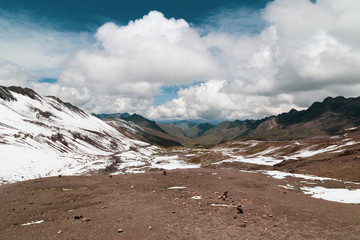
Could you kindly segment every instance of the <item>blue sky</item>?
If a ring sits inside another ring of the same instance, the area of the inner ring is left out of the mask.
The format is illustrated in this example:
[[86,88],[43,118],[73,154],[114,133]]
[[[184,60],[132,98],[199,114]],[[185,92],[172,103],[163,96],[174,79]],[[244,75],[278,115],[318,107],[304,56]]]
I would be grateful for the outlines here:
[[25,13],[41,21],[49,21],[55,23],[58,27],[74,31],[94,31],[103,24],[109,21],[114,21],[119,24],[126,24],[131,20],[138,19],[145,15],[152,10],[156,10],[162,12],[166,17],[183,18],[187,21],[194,24],[202,24],[206,19],[222,10],[231,9],[245,8],[254,10],[264,8],[269,0],[195,0],[154,0],[150,1],[142,0],[123,1],[115,0],[90,1],[86,0],[64,0],[60,1],[36,0],[1,0],[0,6],[3,11],[15,13]]
[[[40,0],[19,0],[15,1],[11,0],[2,0],[0,6],[2,11],[13,14],[25,15],[28,18],[40,24],[44,24],[59,30],[95,33],[98,27],[110,21],[122,25],[126,25],[129,21],[140,18],[153,10],[161,11],[167,18],[183,18],[192,25],[200,27],[206,32],[208,27],[226,28],[226,31],[254,33],[261,31],[264,26],[264,22],[260,18],[257,11],[265,7],[269,0],[260,0],[256,1],[250,0],[199,0],[195,1],[191,0],[172,1],[164,0],[155,0],[151,1],[137,0],[129,1],[107,0],[97,1],[79,0],[75,1],[71,0],[56,1]],[[165,102],[173,99],[177,97],[177,92],[180,88],[186,86],[173,85],[160,87],[161,93],[154,95],[154,106],[158,106]],[[241,22],[237,22],[231,25],[225,25],[218,21],[218,15],[225,11],[232,15],[240,13],[236,11],[229,11],[233,9],[240,9],[244,10]],[[38,78],[39,82],[57,83],[57,80],[54,75]]]
[[302,109],[328,96],[357,96],[360,88],[360,0],[335,0],[276,0],[270,1],[236,0],[128,1],[109,0],[91,1],[0,0],[0,84],[30,87],[44,95],[55,95],[90,112],[101,113],[123,112],[138,113],[153,119],[201,119],[210,120],[258,118],[295,109]]

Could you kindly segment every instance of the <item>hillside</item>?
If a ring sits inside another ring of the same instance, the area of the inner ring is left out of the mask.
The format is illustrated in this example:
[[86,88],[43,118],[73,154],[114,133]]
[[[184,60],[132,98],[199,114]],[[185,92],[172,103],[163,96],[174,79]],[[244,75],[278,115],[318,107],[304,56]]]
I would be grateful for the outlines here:
[[[0,181],[1,207],[0,236],[6,239],[25,239],[29,237],[36,239],[87,239],[91,238],[124,239],[233,239],[270,238],[319,239],[357,239],[359,234],[360,178],[359,169],[360,126],[339,130],[341,134],[334,136],[321,136],[296,140],[268,141],[239,139],[257,137],[258,133],[269,134],[265,137],[285,137],[278,134],[311,122],[330,121],[326,116],[331,112],[338,111],[340,122],[339,129],[346,125],[356,124],[356,117],[341,116],[340,112],[350,111],[344,106],[335,110],[329,107],[321,113],[310,115],[312,111],[292,112],[281,115],[289,118],[279,124],[276,116],[256,121],[227,121],[214,126],[207,124],[191,126],[196,134],[193,139],[183,134],[185,141],[223,142],[215,146],[177,147],[162,148],[143,141],[160,141],[146,136],[149,130],[168,134],[161,126],[136,114],[132,119],[142,125],[115,117],[103,121],[55,97],[43,97],[30,89],[14,87],[0,87],[0,109],[3,113],[0,117]],[[306,120],[293,122],[293,113],[298,117]]]
[[360,125],[360,98],[328,97],[322,102],[314,102],[308,109],[300,111],[293,109],[289,112],[257,120],[244,120],[226,121],[214,126],[208,124],[202,128],[203,124],[197,124],[193,126],[182,129],[175,124],[162,124],[161,127],[180,141],[183,145],[190,146],[200,145],[205,146],[212,146],[226,141],[238,139],[245,140],[278,140],[282,141],[286,140],[303,139],[319,136],[332,136],[341,134],[344,129],[355,127]]
[[154,121],[147,119],[142,116],[138,114],[133,114],[131,115],[127,113],[116,113],[112,114],[92,114],[95,116],[105,121],[110,123],[118,128],[128,128],[124,125],[129,125],[125,123],[128,122],[130,125],[135,124],[135,126],[138,126],[136,135],[142,140],[151,144],[154,144],[163,147],[167,147],[182,146],[178,139],[165,131]]
[[269,118],[248,134],[248,138],[258,139],[259,138],[270,140],[284,140],[301,139],[319,136],[332,136],[340,134],[346,129],[359,126],[360,124],[359,118],[360,116],[360,97],[356,98],[350,98],[338,97],[334,98],[328,97],[322,102],[314,102],[308,109],[300,111],[292,110],[274,117]]
[[16,87],[0,87],[0,140],[0,163],[2,167],[0,171],[0,182],[17,181],[42,176],[48,176],[72,174],[82,174],[92,172],[103,171],[108,166],[121,161],[125,156],[131,152],[135,155],[143,156],[144,159],[148,158],[156,148],[145,142],[130,137],[121,133],[111,126],[76,107],[55,97],[42,97],[31,89]]

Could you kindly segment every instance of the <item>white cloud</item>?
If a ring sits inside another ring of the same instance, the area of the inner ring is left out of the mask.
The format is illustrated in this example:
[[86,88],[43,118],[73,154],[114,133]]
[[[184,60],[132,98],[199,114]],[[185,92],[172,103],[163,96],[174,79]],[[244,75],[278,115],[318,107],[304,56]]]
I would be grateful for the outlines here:
[[17,66],[13,64],[8,63],[0,65],[0,85],[9,86],[13,85],[23,86],[27,85],[28,75],[22,71],[21,70],[18,66]]
[[173,108],[191,118],[256,118],[287,111],[293,108],[299,108],[308,107],[312,102],[321,100],[327,96],[335,96],[339,95],[352,96],[359,94],[353,89],[358,89],[360,72],[360,2],[355,0],[338,1],[326,0],[318,0],[315,4],[305,0],[277,0],[270,3],[262,12],[263,18],[268,22],[268,26],[258,35],[231,35],[224,33],[211,33],[204,38],[205,44],[216,50],[217,56],[227,67],[230,77],[225,81],[216,82],[210,81],[202,85],[180,91],[178,99],[152,109],[150,116],[171,118]]
[[42,23],[35,23],[33,18],[23,15],[10,15],[0,10],[0,64],[10,63],[17,66],[29,75],[30,80],[36,80],[42,77],[57,77],[61,70],[62,65],[69,57],[72,53],[82,47],[87,47],[89,39],[88,35],[84,33],[75,33],[62,31],[58,31]]
[[118,26],[113,23],[107,23],[100,27],[95,35],[100,46],[97,48],[79,52],[68,64],[60,79],[61,84],[68,86],[85,85],[92,90],[106,94],[113,95],[141,97],[150,97],[154,94],[159,93],[159,87],[163,84],[189,84],[196,80],[206,80],[214,76],[225,77],[225,71],[207,48],[199,34],[184,20],[166,19],[161,12],[153,11],[141,19],[129,22],[127,26]]
[[[0,51],[4,50],[4,54],[0,56],[0,81],[21,83],[42,69],[49,72],[62,70],[57,84],[35,84],[34,87],[42,92],[49,92],[88,110],[98,112],[137,112],[151,118],[206,118],[211,119],[232,118],[257,118],[286,111],[291,109],[308,107],[312,102],[321,100],[327,96],[358,96],[360,69],[360,0],[317,0],[315,4],[307,0],[275,0],[259,13],[239,11],[240,15],[233,21],[236,23],[245,16],[250,16],[252,20],[260,16],[259,26],[265,26],[261,33],[249,33],[243,29],[236,29],[236,24],[232,24],[228,29],[223,23],[229,23],[229,14],[218,25],[218,29],[206,27],[207,35],[200,26],[194,27],[182,19],[167,19],[159,12],[153,11],[141,18],[121,27],[111,22],[100,27],[94,36],[96,44],[79,49],[79,45],[73,44],[74,36],[70,34],[62,39],[57,32],[31,27],[34,31],[24,29],[28,40],[12,41],[18,30],[4,27],[1,33],[11,32],[9,39],[0,36]],[[160,93],[161,86],[191,85],[178,91],[178,98],[156,107],[152,106],[153,96]],[[62,41],[71,46],[62,54]],[[12,54],[14,48],[23,49],[20,53]],[[221,15],[217,14],[212,20],[221,19]],[[192,84],[199,81],[204,83],[196,85]],[[230,14],[234,19],[237,14]],[[16,81],[10,77],[15,75]]]
[[232,91],[234,82],[230,83],[225,80],[211,80],[209,81],[198,85],[183,89],[178,92],[179,98],[173,100],[155,108],[151,108],[148,113],[149,117],[157,119],[159,118],[168,119],[177,118],[181,119],[185,116],[190,119],[195,119],[199,118],[208,119],[225,119],[248,118],[256,118],[265,114],[276,114],[288,110],[289,107],[292,108],[297,106],[291,103],[294,101],[292,96],[288,94],[280,94],[269,97],[258,95],[249,95],[239,94],[233,91]]

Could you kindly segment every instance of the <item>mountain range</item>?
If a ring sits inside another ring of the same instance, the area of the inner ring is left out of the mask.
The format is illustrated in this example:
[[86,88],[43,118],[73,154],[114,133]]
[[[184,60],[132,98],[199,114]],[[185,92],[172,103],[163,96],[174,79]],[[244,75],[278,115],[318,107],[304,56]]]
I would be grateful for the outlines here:
[[[307,109],[300,111],[295,110],[257,120],[245,120],[225,121],[215,125],[208,123],[197,123],[190,121],[182,121],[166,123],[158,123],[137,114],[104,114],[92,116],[79,108],[54,96],[43,97],[31,89],[18,87],[0,87],[0,166],[0,184],[43,176],[107,173],[128,173],[149,171],[155,169],[188,168],[233,158],[248,162],[255,161],[260,153],[269,154],[274,159],[269,162],[261,160],[262,165],[277,164],[287,159],[292,159],[302,155],[301,151],[308,151],[312,144],[305,140],[314,137],[331,139],[341,134],[343,141],[336,149],[356,146],[346,136],[357,136],[360,123],[360,98],[328,97],[322,102],[316,102]],[[334,150],[334,141],[328,141],[331,146],[324,145],[325,151]],[[290,142],[305,139],[300,145]],[[283,141],[283,143],[270,144],[272,141]],[[271,145],[282,146],[272,150]],[[321,148],[322,144],[318,143],[315,148]],[[247,160],[243,158],[243,154],[248,156]],[[255,146],[252,140],[257,140]]]
[[283,113],[276,116],[271,116],[256,120],[243,120],[225,121],[215,125],[208,123],[197,123],[185,120],[166,123],[157,123],[136,114],[131,115],[127,114],[94,115],[102,119],[107,118],[117,118],[133,122],[142,127],[148,134],[166,139],[172,142],[175,146],[176,142],[184,146],[211,146],[231,140],[275,140],[279,141],[288,140],[302,139],[320,136],[331,136],[339,134],[345,129],[360,125],[360,97],[356,98],[345,98],[340,96],[335,98],[329,97],[322,102],[314,102],[308,109],[299,111],[293,109],[286,113]]
[[[292,110],[286,113],[257,120],[244,120],[226,121],[216,124],[187,121],[158,123],[137,114],[104,114],[93,116],[73,105],[53,96],[44,97],[29,88],[0,87],[0,206],[0,230],[5,239],[24,239],[31,234],[40,238],[80,239],[89,237],[113,239],[139,239],[180,238],[208,239],[214,237],[214,225],[218,226],[218,237],[238,239],[245,231],[250,240],[256,233],[259,239],[294,235],[291,231],[297,232],[296,238],[316,238],[324,235],[304,235],[304,229],[309,229],[309,222],[314,232],[325,227],[330,239],[348,238],[350,231],[353,240],[358,236],[360,167],[359,154],[360,145],[359,98],[327,98],[302,111]],[[231,229],[233,235],[223,235],[222,229]],[[188,230],[197,226],[194,232],[189,235]]]

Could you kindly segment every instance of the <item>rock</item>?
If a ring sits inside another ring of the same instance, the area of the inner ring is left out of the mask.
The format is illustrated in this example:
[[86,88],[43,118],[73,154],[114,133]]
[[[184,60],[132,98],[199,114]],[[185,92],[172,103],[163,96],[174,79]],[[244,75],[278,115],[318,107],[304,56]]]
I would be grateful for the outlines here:
[[226,198],[228,198],[228,191],[224,191],[222,196]]
[[242,227],[246,227],[248,226],[244,223],[244,224],[239,225]]
[[102,206],[101,209],[105,209],[106,207],[107,206]]
[[237,219],[237,216],[233,216],[233,219]]
[[118,229],[117,232],[120,233],[124,232],[124,230],[122,229]]
[[90,220],[92,219],[88,218],[84,217],[86,218],[81,218],[81,221],[87,222],[92,221]]
[[62,230],[60,230],[56,233],[61,234],[62,232]]
[[129,187],[132,189],[133,189],[136,187],[134,186]]
[[152,227],[150,226],[147,228],[150,230],[152,230]]
[[239,211],[236,213],[243,214],[243,209],[242,211],[241,207],[237,207],[237,211]]
[[82,216],[74,216],[74,220],[82,219],[84,217]]
[[163,174],[165,176],[167,174],[165,170],[164,169]]

